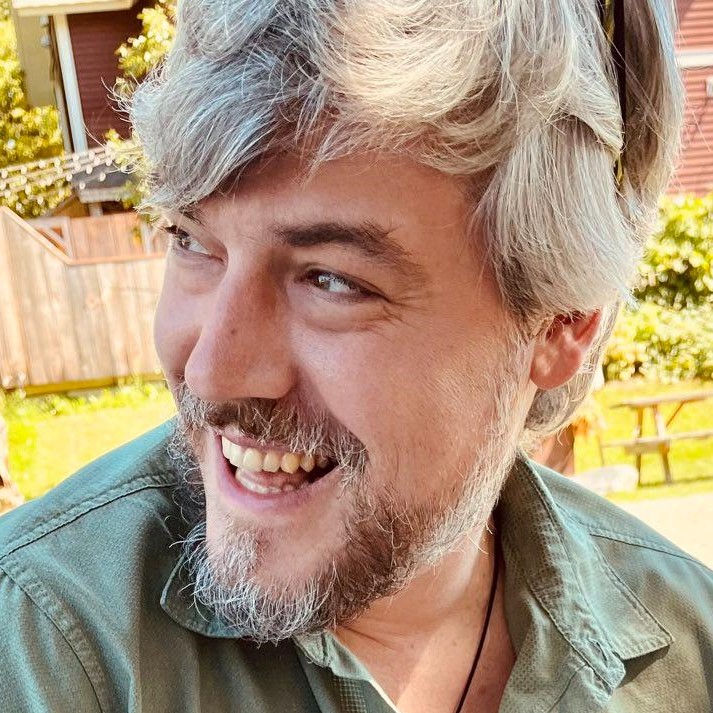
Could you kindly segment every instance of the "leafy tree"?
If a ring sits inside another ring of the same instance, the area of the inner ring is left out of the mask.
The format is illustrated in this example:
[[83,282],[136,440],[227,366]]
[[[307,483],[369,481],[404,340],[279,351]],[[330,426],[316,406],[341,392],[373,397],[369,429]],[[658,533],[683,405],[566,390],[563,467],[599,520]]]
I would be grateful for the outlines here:
[[635,293],[638,299],[675,309],[684,309],[706,304],[713,304],[713,193],[705,197],[682,196],[664,198],[661,204],[659,227],[647,246],[645,258],[640,267],[640,280]]
[[136,37],[131,37],[117,49],[117,54],[119,58],[119,67],[125,80],[132,81],[137,81],[142,78],[163,59],[173,43],[175,35],[175,0],[159,0],[154,7],[143,9],[138,17],[142,22],[142,32]]
[[675,309],[650,302],[643,302],[635,310],[625,307],[619,316],[612,339],[608,345],[603,367],[607,379],[622,380],[639,377],[662,382],[673,382],[695,378],[711,380],[713,376],[713,308],[710,304],[691,308]]
[[[119,69],[122,75],[117,79],[116,90],[118,94],[129,95],[134,87],[155,67],[160,63],[172,46],[175,36],[175,20],[176,0],[157,0],[156,6],[142,9],[138,16],[142,23],[141,33],[136,37],[130,37],[116,50],[119,60]],[[120,138],[117,132],[112,130],[106,136],[107,141],[116,151],[119,163],[125,170],[130,171],[135,147],[132,141],[125,141]],[[139,177],[135,175],[127,182],[124,203],[126,208],[138,205],[144,196],[144,190]]]
[[624,308],[620,315],[604,361],[605,375],[610,379],[626,379],[637,376],[664,381],[674,381],[691,378],[713,379],[713,193],[705,197],[682,196],[662,198],[658,228],[649,241],[644,259],[639,267],[639,280],[634,293],[641,303],[634,309]]
[[[0,169],[9,166],[57,156],[64,151],[58,113],[54,106],[29,107],[24,91],[23,80],[16,49],[16,38],[9,10],[9,0],[2,0],[0,4]],[[54,186],[48,192],[45,186],[36,186],[30,180],[21,192],[0,190],[0,204],[7,205],[20,214],[26,216],[39,215],[64,198],[64,194]]]

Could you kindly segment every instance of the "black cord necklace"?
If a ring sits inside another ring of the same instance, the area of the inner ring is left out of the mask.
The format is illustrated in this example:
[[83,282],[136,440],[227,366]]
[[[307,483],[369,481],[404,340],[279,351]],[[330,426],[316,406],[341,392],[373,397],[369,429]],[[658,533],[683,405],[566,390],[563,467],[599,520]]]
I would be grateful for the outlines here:
[[494,605],[499,576],[499,562],[500,558],[499,545],[499,539],[496,534],[494,538],[494,558],[492,580],[487,609],[477,650],[463,691],[457,707],[454,713],[461,713],[471,686],[472,682],[482,654]]

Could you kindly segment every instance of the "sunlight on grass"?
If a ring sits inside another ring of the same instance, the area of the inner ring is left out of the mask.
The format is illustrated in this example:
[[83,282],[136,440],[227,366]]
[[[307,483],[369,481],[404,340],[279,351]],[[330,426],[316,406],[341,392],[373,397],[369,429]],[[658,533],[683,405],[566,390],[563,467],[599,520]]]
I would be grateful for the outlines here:
[[138,436],[171,417],[175,410],[171,395],[163,385],[146,385],[130,386],[104,391],[99,394],[74,398],[55,396],[21,400],[14,397],[7,398],[4,414],[9,430],[10,473],[23,495],[29,499],[39,496],[92,460]]
[[664,484],[656,484],[644,485],[632,492],[608,494],[607,498],[621,504],[643,500],[651,500],[682,497],[713,492],[713,477],[702,477],[704,478],[686,480],[668,486]]
[[[642,486],[634,495],[616,496],[616,499],[637,499],[647,497],[667,497],[713,490],[713,437],[705,440],[673,442],[669,457],[675,485],[668,487],[663,486],[664,475],[660,457],[656,454],[643,455]],[[605,441],[631,438],[635,423],[635,413],[627,408],[612,409],[617,402],[633,398],[667,394],[679,394],[702,391],[713,391],[713,382],[692,381],[666,385],[640,381],[609,383],[594,396],[602,408],[606,426],[600,437]],[[685,405],[670,427],[671,432],[697,430],[713,428],[713,398]],[[599,467],[601,463],[596,437],[578,438],[575,447],[576,472]],[[635,456],[626,453],[623,448],[607,448],[604,453],[606,465],[621,463],[635,464]],[[644,435],[654,435],[653,425],[649,412],[644,425]],[[675,404],[661,406],[662,414],[666,420],[675,408]]]
[[[171,417],[175,411],[173,400],[165,386],[158,384],[135,384],[79,397],[53,396],[22,399],[12,396],[5,398],[3,411],[9,427],[10,463],[11,474],[26,499],[37,497],[90,461],[138,436]],[[662,486],[663,474],[659,458],[655,455],[644,455],[643,487],[633,494],[614,496],[616,500],[634,500],[643,498],[676,496],[713,490],[713,439],[673,443],[670,456],[675,485],[668,487]],[[711,382],[690,382],[668,385],[640,382],[608,383],[596,396],[608,425],[601,436],[606,441],[630,437],[634,424],[634,414],[627,409],[611,409],[620,400],[666,393],[681,393],[713,389]],[[672,430],[695,430],[713,427],[713,399],[687,405],[675,420]],[[577,472],[601,466],[596,438],[578,438],[575,447]],[[606,464],[634,463],[634,458],[619,448],[605,450]],[[663,410],[666,417],[675,406],[666,406]],[[646,423],[645,428],[651,434],[652,424]]]

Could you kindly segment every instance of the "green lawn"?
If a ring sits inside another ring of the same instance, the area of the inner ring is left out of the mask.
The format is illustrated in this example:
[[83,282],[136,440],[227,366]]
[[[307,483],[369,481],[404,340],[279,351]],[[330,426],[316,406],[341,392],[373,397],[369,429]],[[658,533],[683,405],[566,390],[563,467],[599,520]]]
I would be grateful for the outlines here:
[[[675,485],[669,488],[661,487],[664,476],[660,457],[656,454],[643,455],[642,484],[638,496],[668,496],[713,490],[713,438],[705,440],[673,442],[669,457]],[[713,383],[692,381],[667,385],[642,382],[621,382],[608,384],[594,396],[602,409],[606,427],[602,435],[604,441],[624,439],[631,437],[634,427],[634,413],[628,408],[615,409],[611,408],[616,403],[630,398],[652,396],[666,393],[682,393],[713,390]],[[705,401],[687,404],[677,416],[671,427],[671,431],[683,431],[713,428],[713,398]],[[575,445],[576,471],[599,467],[601,463],[596,438],[579,438]],[[622,463],[635,464],[635,458],[620,448],[609,448],[605,450],[606,464]],[[648,413],[644,426],[644,434],[654,435],[653,424]],[[675,408],[675,404],[662,407],[662,413],[666,419]],[[632,496],[617,496],[624,500]]]
[[[10,472],[25,497],[32,498],[42,494],[86,463],[137,436],[170,417],[175,412],[172,398],[164,385],[141,383],[77,398],[57,396],[22,399],[7,397],[3,409],[10,433]],[[674,478],[678,483],[670,488],[660,487],[663,475],[658,456],[644,455],[643,487],[634,495],[620,498],[669,496],[713,489],[713,438],[706,441],[680,442],[673,445],[670,456]],[[607,426],[603,434],[605,441],[630,437],[633,427],[633,414],[626,409],[610,409],[612,405],[623,399],[669,392],[679,393],[713,388],[712,383],[694,382],[665,385],[629,382],[607,384],[595,397],[602,407]],[[687,430],[713,427],[713,400],[687,405],[676,419],[675,428]],[[577,471],[601,465],[595,438],[579,438],[575,448]],[[620,449],[606,449],[606,463],[634,463],[633,458]],[[665,407],[666,415],[672,407]]]
[[24,496],[29,499],[41,495],[85,464],[166,420],[176,411],[169,392],[163,385],[147,384],[103,391],[99,394],[75,398],[61,396],[43,397],[21,400],[10,397],[5,404],[4,415],[9,427],[10,473]]

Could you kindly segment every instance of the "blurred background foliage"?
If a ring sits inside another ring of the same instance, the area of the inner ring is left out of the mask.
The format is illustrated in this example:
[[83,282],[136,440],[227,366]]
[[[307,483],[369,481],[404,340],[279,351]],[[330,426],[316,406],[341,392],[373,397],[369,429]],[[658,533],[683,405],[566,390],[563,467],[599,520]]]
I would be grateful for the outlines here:
[[172,45],[175,35],[175,0],[159,0],[155,6],[143,9],[138,16],[142,23],[142,32],[136,37],[131,37],[116,50],[119,58],[119,68],[124,80],[132,82],[140,81],[146,74],[162,60]]
[[713,380],[713,309],[709,306],[676,310],[649,303],[643,303],[635,310],[624,308],[619,317],[604,360],[605,379],[625,381],[635,376],[666,383],[695,378]]
[[663,307],[677,310],[713,304],[713,193],[703,198],[685,197],[666,197],[662,199],[659,226],[649,243],[640,270],[640,279],[635,291],[636,297],[643,301],[652,302]]
[[605,377],[609,380],[626,380],[636,376],[663,382],[673,382],[690,378],[713,379],[713,194],[703,197],[667,197],[662,200],[658,227],[649,242],[639,269],[639,278],[633,292],[640,304],[635,308],[623,307],[603,363]]
[[[32,107],[28,104],[23,85],[23,78],[17,53],[15,30],[10,15],[10,0],[0,0],[0,169],[9,166],[57,156],[64,152],[58,110],[52,106]],[[39,203],[13,197],[8,206],[23,217],[34,217],[53,207],[48,200]],[[25,195],[42,193],[42,186],[28,185]],[[6,196],[0,193],[0,205],[5,204]]]
[[[119,73],[114,88],[115,94],[122,99],[128,99],[134,89],[146,76],[149,72],[158,66],[172,46],[175,36],[175,22],[176,0],[158,0],[154,6],[145,8],[137,15],[143,26],[139,35],[127,38],[116,51]],[[115,151],[117,164],[128,174],[133,174],[131,180],[127,181],[124,207],[128,209],[139,207],[146,195],[142,180],[141,158],[134,140],[123,140],[115,130],[110,130],[105,137],[106,141]],[[146,220],[148,216],[141,215]]]

